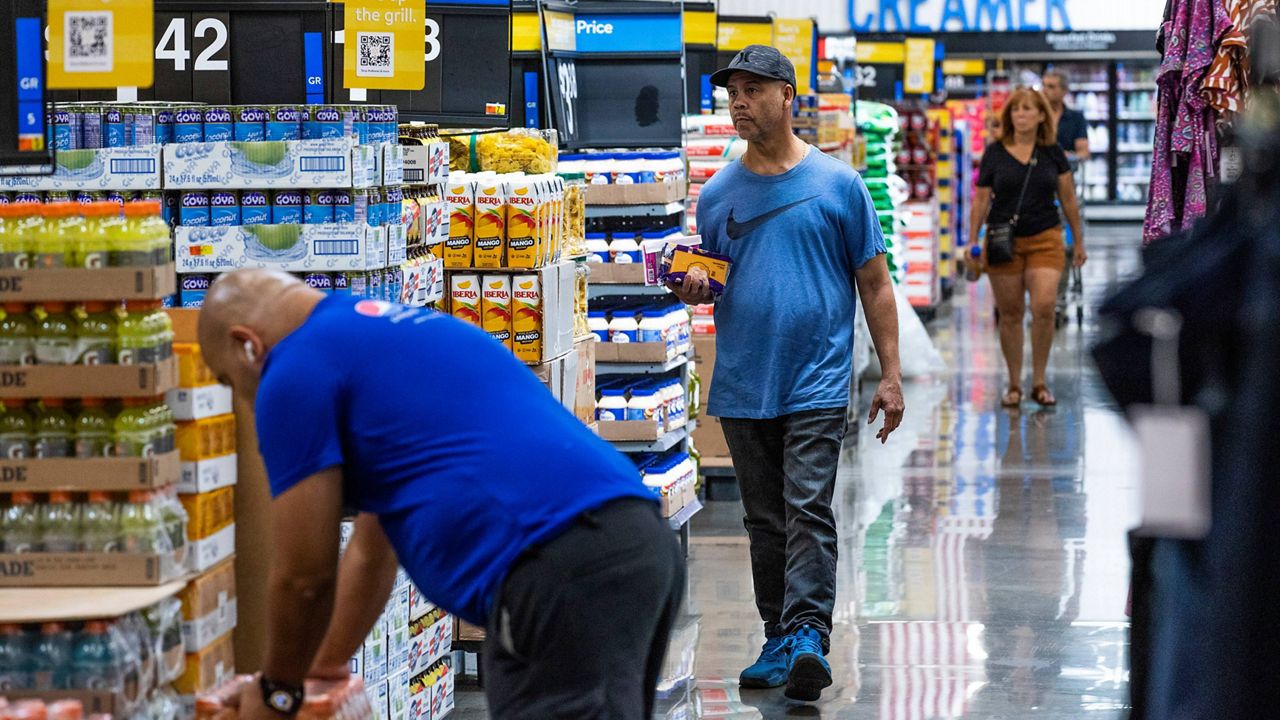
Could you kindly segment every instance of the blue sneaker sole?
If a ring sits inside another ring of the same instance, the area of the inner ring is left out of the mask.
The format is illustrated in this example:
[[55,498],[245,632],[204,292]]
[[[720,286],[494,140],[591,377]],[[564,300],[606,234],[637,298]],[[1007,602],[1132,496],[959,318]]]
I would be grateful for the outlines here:
[[833,684],[831,672],[819,656],[810,654],[795,657],[788,679],[786,689],[784,693],[787,698],[805,702],[813,702],[820,699],[822,691]]

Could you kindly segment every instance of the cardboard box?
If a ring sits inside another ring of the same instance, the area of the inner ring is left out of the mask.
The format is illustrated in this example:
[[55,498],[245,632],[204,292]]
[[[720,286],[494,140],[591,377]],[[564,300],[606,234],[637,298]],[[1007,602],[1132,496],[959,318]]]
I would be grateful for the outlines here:
[[590,269],[589,282],[593,284],[625,284],[642,285],[646,283],[646,272],[643,264],[631,263],[620,264],[616,263],[591,263],[586,266]]
[[234,561],[229,560],[216,566],[206,573],[192,580],[178,596],[182,603],[184,644],[187,652],[195,653],[207,647],[220,638],[232,632],[236,623],[236,594]]
[[485,629],[469,624],[459,619],[455,622],[454,637],[455,641],[460,642],[484,642],[486,638],[486,633]]
[[587,205],[643,205],[666,204],[686,199],[687,193],[687,182],[668,182],[666,183],[650,183],[626,185],[588,185],[585,190],[585,201]]
[[452,650],[453,627],[454,619],[442,611],[436,610],[425,617],[412,622],[409,629],[409,653],[408,670],[411,675],[415,675],[429,668]]
[[152,397],[164,394],[177,385],[177,359],[170,358],[158,364],[136,365],[96,365],[0,366],[0,398],[83,397],[101,398]]
[[186,654],[186,670],[182,676],[173,683],[174,689],[181,695],[197,695],[210,691],[232,679],[235,673],[234,645],[231,636],[225,636],[200,652]]
[[449,661],[445,660],[443,664],[443,669],[438,680],[432,689],[432,720],[442,720],[454,709],[455,693],[455,674]]
[[0,554],[0,587],[33,587],[148,586],[166,583],[182,576],[186,573],[185,554],[69,553],[23,553],[19,554]]
[[656,442],[665,434],[665,430],[660,423],[649,421],[613,421],[599,423],[599,433],[600,437],[611,442]]
[[190,540],[198,540],[210,537],[233,523],[235,518],[235,508],[234,489],[229,487],[210,493],[203,493],[191,495],[181,495],[180,499],[188,515],[187,535]]
[[56,153],[54,174],[41,176],[0,176],[0,190],[42,190],[47,191],[70,190],[157,190],[161,188],[161,144],[130,147],[60,151]]
[[159,300],[174,294],[177,290],[175,267],[172,263],[168,265],[144,268],[119,267],[95,269],[73,268],[26,270],[0,269],[0,302],[21,302],[26,303],[44,301]]
[[163,173],[165,189],[343,188],[364,187],[377,184],[377,166],[380,155],[377,149],[367,146],[358,147],[348,138],[245,143],[239,142],[188,143],[163,145]]
[[237,481],[237,469],[238,459],[236,453],[200,461],[185,461],[180,463],[180,473],[176,489],[179,494],[209,493],[220,489],[234,486]]
[[262,268],[298,272],[359,271],[384,268],[388,265],[388,227],[371,227],[357,222],[308,225],[271,225],[200,227],[178,226],[174,231],[176,267],[178,273],[222,273],[244,268]]
[[409,686],[410,680],[407,671],[391,675],[388,680],[389,694],[388,700],[389,708],[388,715],[391,720],[408,720],[409,706]]
[[133,458],[128,457],[83,459],[65,458],[10,460],[0,460],[0,491],[9,492],[19,491],[40,492],[55,490],[82,491],[123,491],[160,488],[176,482],[179,477],[179,454],[175,451],[156,456]]
[[193,572],[202,572],[233,556],[235,552],[235,525],[233,523],[203,539],[191,541],[187,552],[188,567]]
[[180,387],[166,393],[166,403],[174,414],[176,420],[189,421],[233,413],[233,394],[231,388],[223,385],[207,385],[194,388]]
[[0,616],[13,623],[37,623],[74,621],[89,618],[115,618],[151,606],[180,592],[186,584],[181,582],[171,582],[167,584],[151,587],[96,588],[90,593],[84,592],[83,588],[7,588],[0,596]]
[[410,666],[410,626],[406,624],[392,628],[388,622],[387,649],[387,664],[388,674],[391,675],[402,672],[407,672]]
[[596,349],[596,363],[663,363],[673,358],[666,343],[610,343],[600,343]]
[[83,707],[84,717],[95,715],[107,715],[113,717],[128,717],[128,713],[133,709],[125,698],[108,691],[98,690],[41,690],[5,689],[5,698],[12,701],[31,699],[43,700],[47,703],[62,700],[79,701]]
[[410,613],[409,615],[410,623],[421,619],[433,612],[438,610],[437,606],[428,600],[415,586],[411,585],[410,592]]
[[453,693],[455,688],[450,660],[446,659],[412,677],[409,683],[409,720],[439,720],[447,715],[453,706]]
[[389,719],[390,699],[389,681],[385,679],[379,682],[371,684],[366,683],[365,692],[369,702],[371,713],[370,720],[385,720]]
[[367,684],[374,684],[385,681],[388,676],[388,639],[385,622],[381,621],[375,623],[364,643],[363,650],[363,678]]

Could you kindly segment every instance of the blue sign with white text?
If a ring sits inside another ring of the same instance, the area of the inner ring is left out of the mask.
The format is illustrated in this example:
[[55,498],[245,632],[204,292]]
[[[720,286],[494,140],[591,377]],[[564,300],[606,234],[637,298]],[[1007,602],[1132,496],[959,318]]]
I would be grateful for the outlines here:
[[683,41],[681,16],[677,13],[656,15],[624,14],[579,14],[574,17],[577,53],[681,52]]
[[974,32],[1031,32],[1074,29],[1068,10],[1068,0],[848,0],[849,20],[854,32],[897,33]]

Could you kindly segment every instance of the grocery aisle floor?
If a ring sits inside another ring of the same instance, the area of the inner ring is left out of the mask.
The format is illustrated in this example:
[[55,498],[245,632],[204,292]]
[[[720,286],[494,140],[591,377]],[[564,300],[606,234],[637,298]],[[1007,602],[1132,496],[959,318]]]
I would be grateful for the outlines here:
[[[692,523],[689,617],[673,637],[673,652],[692,655],[696,680],[670,694],[662,718],[757,718],[810,717],[921,720],[968,718],[1119,718],[1127,695],[1126,593],[1128,564],[1124,533],[1134,504],[1134,452],[1127,428],[1108,402],[1086,353],[1095,329],[1089,320],[1058,332],[1050,379],[1060,405],[1046,412],[1029,402],[1016,412],[999,409],[1003,372],[986,283],[959,291],[950,314],[934,322],[931,331],[949,369],[935,378],[907,383],[907,418],[886,446],[873,445],[873,432],[849,437],[835,493],[841,539],[836,624],[830,657],[836,680],[820,703],[806,707],[786,700],[780,691],[739,691],[736,675],[757,653],[764,636],[753,602],[747,542],[737,501],[713,501]],[[1091,229],[1091,260],[1085,271],[1086,302],[1091,305],[1138,267],[1136,226],[1102,226]],[[482,695],[474,689],[458,688],[458,718],[485,718]]]

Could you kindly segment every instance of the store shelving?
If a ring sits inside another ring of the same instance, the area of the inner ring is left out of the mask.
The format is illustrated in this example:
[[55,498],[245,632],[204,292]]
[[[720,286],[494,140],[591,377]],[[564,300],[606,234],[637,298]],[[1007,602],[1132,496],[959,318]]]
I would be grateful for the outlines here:
[[669,431],[656,441],[651,443],[637,442],[613,442],[615,449],[625,453],[664,453],[676,447],[688,437],[696,426],[692,422],[685,426]]
[[661,374],[673,371],[688,363],[692,356],[691,354],[679,355],[664,362],[646,363],[625,363],[597,362],[597,374]]
[[586,210],[586,218],[621,218],[644,217],[666,217],[684,212],[685,208],[683,200],[664,204],[636,205],[587,205]]
[[93,617],[118,617],[150,606],[175,595],[185,587],[186,581],[182,580],[155,586],[140,587],[64,588],[6,588],[0,595],[0,623],[39,623],[68,621]]
[[704,508],[700,500],[695,500],[673,516],[668,519],[669,523],[673,530],[681,530],[691,520],[691,518]]
[[670,293],[665,286],[651,286],[631,284],[620,284],[590,283],[588,292],[591,299],[604,297],[627,296],[664,296]]

